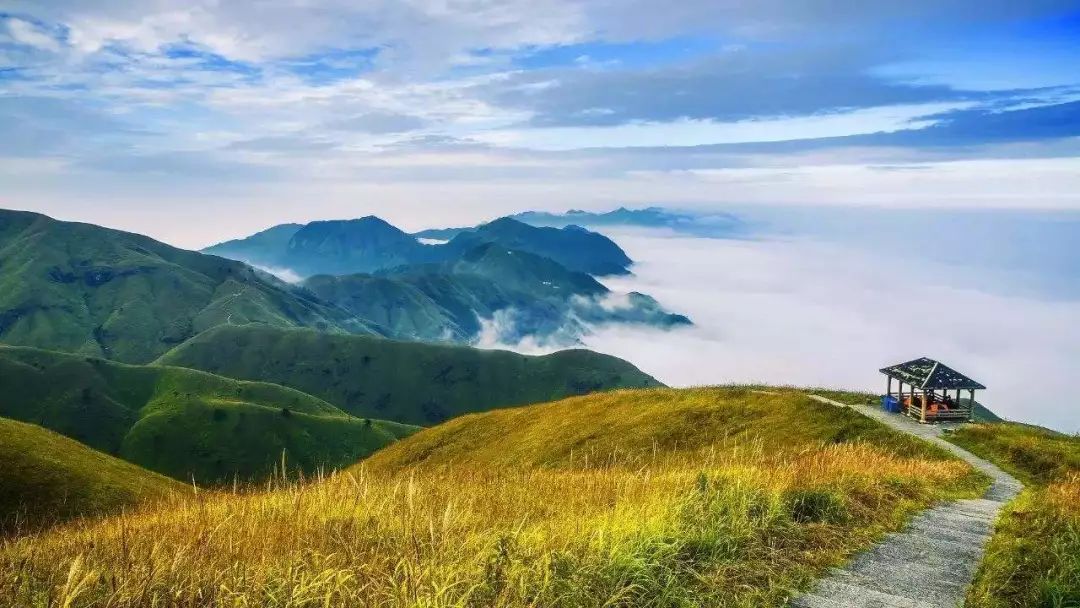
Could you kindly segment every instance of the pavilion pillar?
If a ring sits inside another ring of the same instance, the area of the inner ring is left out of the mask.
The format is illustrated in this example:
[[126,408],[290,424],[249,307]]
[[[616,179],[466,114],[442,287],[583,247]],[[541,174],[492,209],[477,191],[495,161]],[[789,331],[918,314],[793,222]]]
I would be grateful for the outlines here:
[[969,389],[970,398],[969,407],[970,407],[969,412],[969,422],[974,420],[975,396],[975,389]]
[[[924,390],[921,401],[920,399],[921,411],[920,422],[926,423],[926,419],[927,395],[926,391]],[[914,385],[913,387],[913,396],[914,394]]]
[[887,376],[887,388],[886,397],[891,397],[892,393],[892,388],[891,390],[892,382],[892,378],[889,376]]

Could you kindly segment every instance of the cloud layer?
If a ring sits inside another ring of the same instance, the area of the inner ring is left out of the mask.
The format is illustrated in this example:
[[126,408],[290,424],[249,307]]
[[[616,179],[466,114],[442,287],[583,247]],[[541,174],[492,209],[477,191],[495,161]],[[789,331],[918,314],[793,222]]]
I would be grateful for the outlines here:
[[1080,360],[1080,302],[987,292],[949,279],[965,269],[921,260],[899,260],[868,255],[867,251],[817,239],[727,241],[639,233],[619,235],[619,242],[639,263],[634,278],[610,281],[619,290],[639,289],[655,295],[664,305],[685,312],[695,320],[696,327],[663,333],[633,328],[602,328],[586,340],[591,348],[623,357],[668,383],[681,386],[730,382],[755,382],[884,390],[878,368],[920,356],[939,358],[991,387],[981,399],[998,414],[1071,432],[1080,431],[1080,414],[1069,398],[1074,375],[1073,362]]

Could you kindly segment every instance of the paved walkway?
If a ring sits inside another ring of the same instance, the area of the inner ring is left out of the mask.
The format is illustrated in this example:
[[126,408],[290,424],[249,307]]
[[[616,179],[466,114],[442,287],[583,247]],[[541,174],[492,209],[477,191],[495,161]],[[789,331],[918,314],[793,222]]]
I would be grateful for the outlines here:
[[1021,490],[1023,484],[994,465],[945,440],[941,436],[946,426],[921,424],[905,416],[887,413],[872,407],[853,407],[815,395],[814,399],[841,407],[848,407],[898,430],[914,435],[947,449],[993,479],[992,484],[982,498],[945,502],[926,510],[914,518],[904,531],[888,535],[875,547],[857,556],[843,569],[835,569],[810,592],[792,600],[791,606],[797,608],[955,608],[963,605],[966,592],[982,559],[986,542],[992,534],[994,523],[1001,508]]

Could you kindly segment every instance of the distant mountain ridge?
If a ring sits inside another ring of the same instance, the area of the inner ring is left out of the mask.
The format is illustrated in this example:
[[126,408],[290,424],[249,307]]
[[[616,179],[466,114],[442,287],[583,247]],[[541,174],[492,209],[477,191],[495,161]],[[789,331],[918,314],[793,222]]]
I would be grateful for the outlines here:
[[[734,213],[712,212],[699,214],[672,210],[661,207],[650,207],[639,209],[620,208],[606,212],[595,212],[572,209],[563,213],[540,211],[528,211],[508,216],[514,220],[537,227],[567,228],[572,226],[591,228],[643,228],[664,229],[679,233],[708,238],[735,238],[745,235],[748,230],[746,222]],[[463,233],[474,231],[474,227],[428,229],[413,234],[419,238],[443,240],[447,241]]]
[[688,318],[665,311],[655,300],[643,294],[628,294],[617,307],[606,301],[615,295],[590,275],[627,274],[632,261],[617,244],[600,234],[574,226],[563,228],[536,227],[505,217],[459,234],[445,244],[427,245],[377,217],[313,223],[298,227],[282,225],[243,239],[208,248],[207,252],[237,257],[307,277],[299,283],[314,296],[369,322],[376,333],[396,339],[472,343],[484,336],[499,343],[516,344],[526,338],[551,347],[578,344],[594,323],[634,323],[665,327],[691,324]]
[[316,221],[295,229],[293,224],[276,226],[246,238],[226,242],[206,248],[204,252],[258,265],[287,269],[303,277],[321,274],[336,275],[377,272],[399,266],[450,261],[481,244],[496,243],[507,248],[548,257],[571,270],[597,275],[628,273],[632,261],[618,245],[602,235],[576,227],[563,229],[539,228],[508,218],[499,219],[458,235],[445,244],[429,245],[374,216],[352,220]]

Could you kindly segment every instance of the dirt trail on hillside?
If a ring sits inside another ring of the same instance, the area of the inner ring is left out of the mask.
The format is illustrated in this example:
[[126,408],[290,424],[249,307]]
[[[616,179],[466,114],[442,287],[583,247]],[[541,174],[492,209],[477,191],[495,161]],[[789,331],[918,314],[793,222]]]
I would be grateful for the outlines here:
[[941,438],[946,427],[920,424],[910,418],[868,407],[850,406],[812,394],[817,401],[847,408],[877,420],[895,429],[914,435],[948,450],[992,478],[992,483],[982,498],[946,502],[921,512],[903,531],[886,536],[878,545],[854,558],[847,566],[834,570],[810,592],[791,600],[792,608],[955,608],[963,605],[967,590],[981,561],[999,512],[1023,488],[1020,482],[994,465]]

